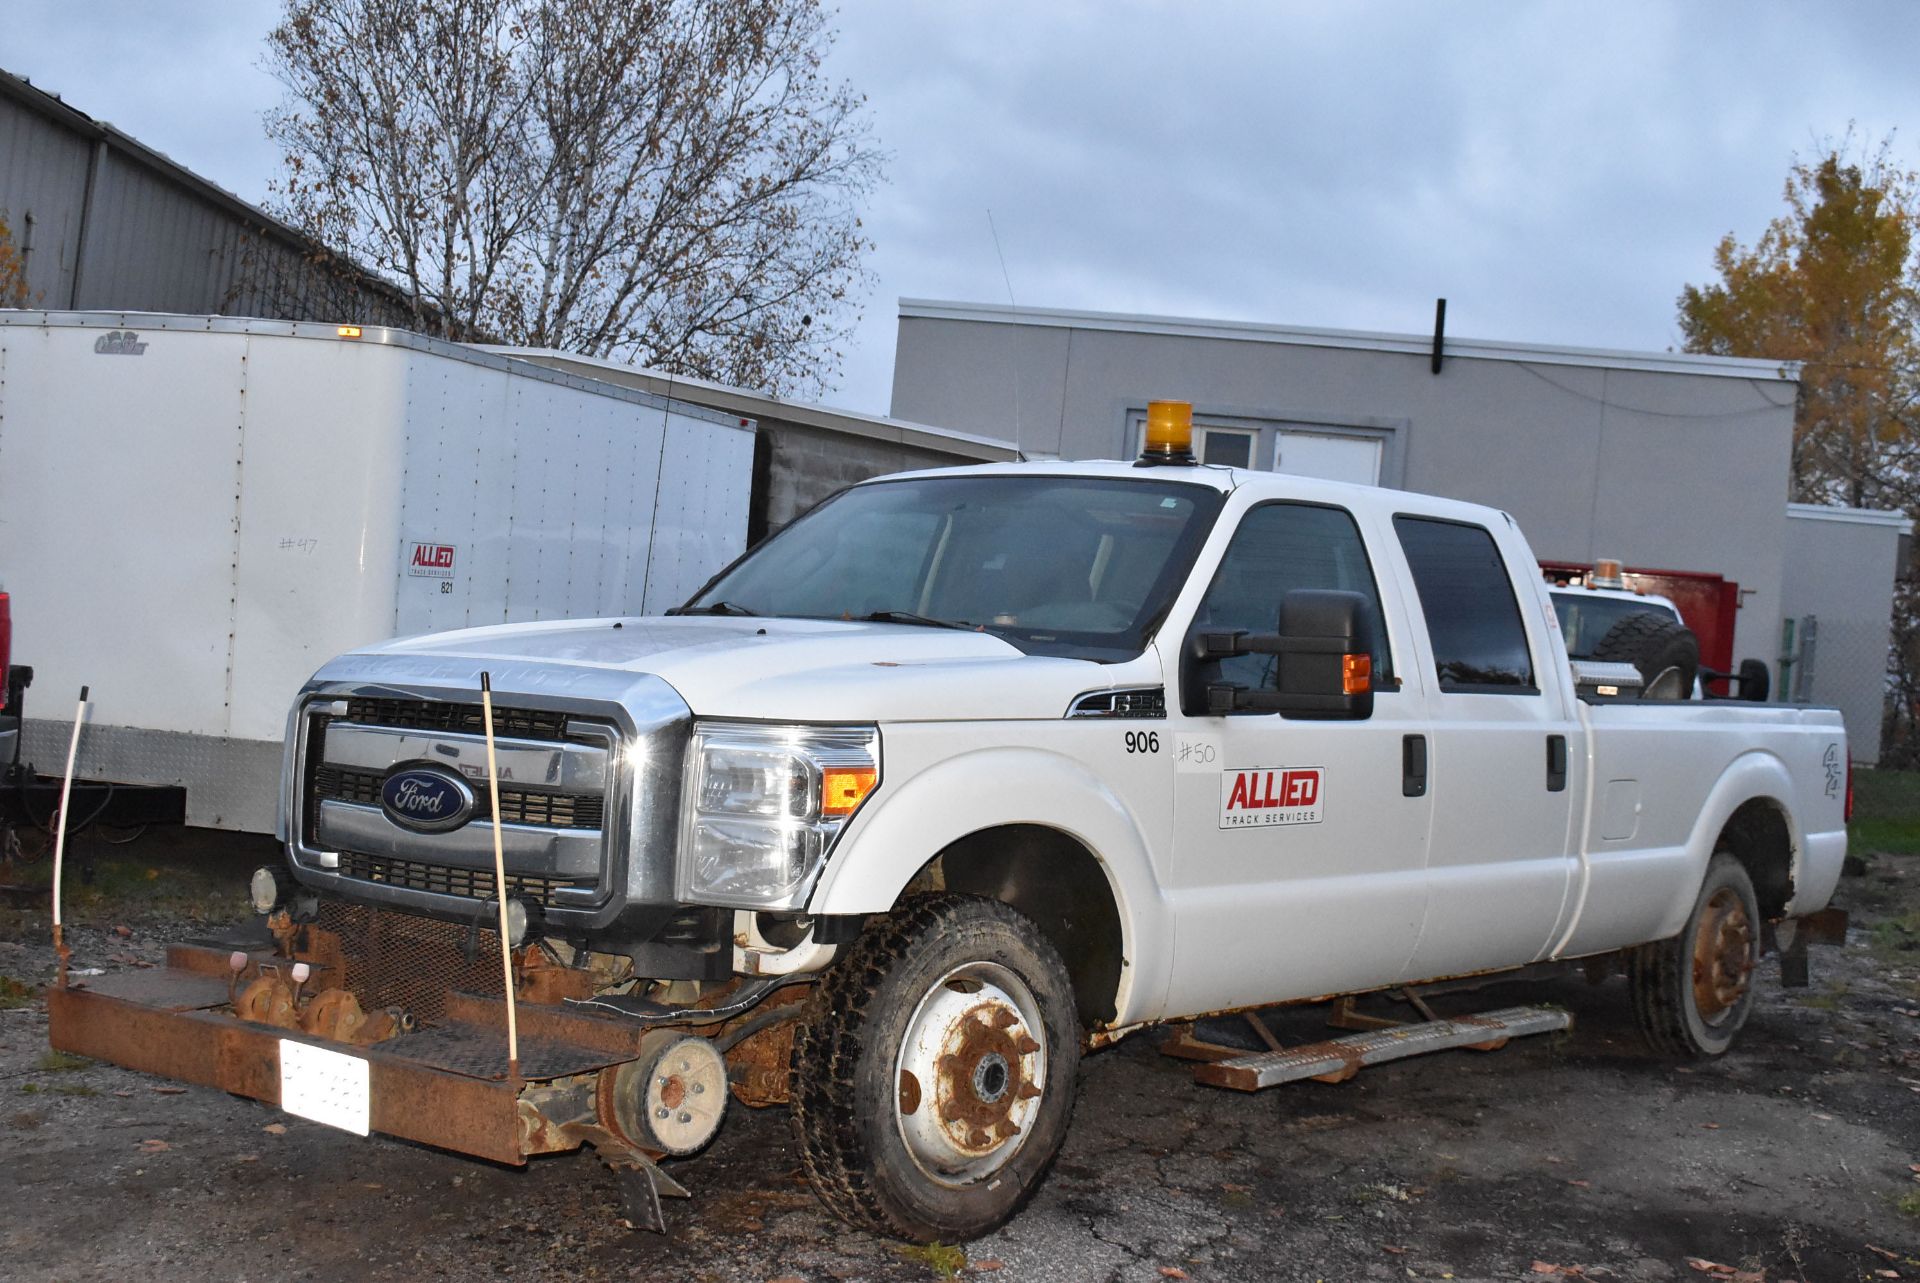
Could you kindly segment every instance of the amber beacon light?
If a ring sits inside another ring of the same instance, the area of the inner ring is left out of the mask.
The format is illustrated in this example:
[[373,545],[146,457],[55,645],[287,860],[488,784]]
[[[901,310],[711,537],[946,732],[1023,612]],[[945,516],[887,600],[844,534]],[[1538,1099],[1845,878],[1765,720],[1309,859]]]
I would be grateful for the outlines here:
[[1194,463],[1192,452],[1192,406],[1185,401],[1152,401],[1148,404],[1145,449],[1137,463],[1141,466],[1164,464],[1189,465]]

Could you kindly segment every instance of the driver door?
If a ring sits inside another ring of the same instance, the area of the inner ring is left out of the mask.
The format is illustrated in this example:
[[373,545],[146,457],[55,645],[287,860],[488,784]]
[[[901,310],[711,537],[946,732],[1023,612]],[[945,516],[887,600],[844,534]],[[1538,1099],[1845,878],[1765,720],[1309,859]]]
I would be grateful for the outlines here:
[[1181,708],[1170,716],[1175,767],[1172,895],[1177,906],[1174,972],[1168,995],[1169,1013],[1192,1014],[1388,984],[1400,977],[1416,946],[1426,906],[1425,863],[1432,802],[1412,768],[1423,765],[1429,728],[1420,681],[1399,679],[1393,640],[1407,635],[1401,602],[1381,600],[1360,526],[1350,512],[1337,506],[1287,501],[1258,504],[1243,516],[1190,627],[1273,632],[1282,595],[1297,588],[1334,589],[1360,593],[1375,604],[1374,707],[1366,720],[1322,720],[1271,713],[1206,714],[1205,686],[1216,681],[1272,689],[1273,656],[1247,656],[1201,663],[1181,654]]

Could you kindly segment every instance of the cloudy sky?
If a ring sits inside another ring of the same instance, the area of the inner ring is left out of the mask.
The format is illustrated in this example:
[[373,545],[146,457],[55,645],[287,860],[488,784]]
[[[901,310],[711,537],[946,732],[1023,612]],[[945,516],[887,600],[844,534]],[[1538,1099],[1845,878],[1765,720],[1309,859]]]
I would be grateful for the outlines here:
[[[1872,139],[1906,125],[1896,156],[1920,168],[1920,5],[1908,3],[1434,4],[1425,3],[1191,4],[851,0],[840,7],[832,67],[870,98],[874,133],[893,159],[869,213],[877,280],[832,403],[884,413],[890,394],[896,299],[905,296],[1000,302],[1063,307],[1423,333],[1437,296],[1448,296],[1451,334],[1644,350],[1677,346],[1673,301],[1683,284],[1708,279],[1713,244],[1729,230],[1750,241],[1777,211],[1788,161],[1847,131]],[[250,200],[261,201],[278,164],[258,119],[280,92],[258,63],[277,0],[9,0],[0,62]],[[989,227],[989,209],[1005,256],[1004,278]]]

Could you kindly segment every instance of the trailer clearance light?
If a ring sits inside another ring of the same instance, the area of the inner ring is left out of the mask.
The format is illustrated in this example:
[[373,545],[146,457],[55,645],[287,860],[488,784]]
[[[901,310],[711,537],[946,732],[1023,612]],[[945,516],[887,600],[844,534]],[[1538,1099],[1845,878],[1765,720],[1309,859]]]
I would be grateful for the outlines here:
[[362,327],[355,325],[341,325],[336,328],[337,337],[344,339],[358,339],[362,337]]
[[1190,403],[1179,401],[1152,401],[1148,404],[1145,449],[1138,462],[1140,466],[1164,464],[1191,465],[1194,461],[1192,453],[1192,409]]
[[1371,688],[1371,657],[1367,654],[1348,654],[1343,656],[1343,694],[1350,696],[1368,693]]

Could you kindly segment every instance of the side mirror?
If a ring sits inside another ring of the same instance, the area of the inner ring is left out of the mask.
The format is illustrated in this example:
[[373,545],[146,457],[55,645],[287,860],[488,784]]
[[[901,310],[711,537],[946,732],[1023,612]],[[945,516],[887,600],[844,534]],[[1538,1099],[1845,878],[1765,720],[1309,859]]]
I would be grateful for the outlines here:
[[[1189,709],[1218,716],[1240,711],[1273,712],[1302,718],[1360,720],[1370,717],[1373,705],[1371,658],[1373,650],[1372,612],[1367,599],[1358,593],[1301,588],[1287,593],[1279,604],[1276,634],[1196,629],[1188,642]],[[1276,656],[1274,688],[1255,690],[1218,680],[1217,660],[1255,654]]]

